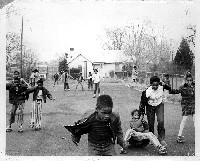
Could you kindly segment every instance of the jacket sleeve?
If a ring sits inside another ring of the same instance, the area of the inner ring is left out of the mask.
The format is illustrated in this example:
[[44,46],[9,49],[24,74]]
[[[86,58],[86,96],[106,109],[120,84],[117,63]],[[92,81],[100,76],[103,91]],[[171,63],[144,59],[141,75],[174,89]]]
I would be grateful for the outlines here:
[[145,120],[141,121],[143,122],[144,130],[149,130],[149,126],[147,122]]
[[53,99],[51,94],[45,87],[47,97],[51,100]]
[[121,122],[119,114],[116,114],[116,123],[117,129],[116,130],[117,144],[118,144],[122,147],[124,147],[123,133],[122,130],[121,126]]
[[22,92],[24,93],[22,93],[25,97],[26,100],[30,99],[29,98],[29,93],[27,92],[28,88],[26,85],[22,85]]
[[70,125],[64,126],[68,131],[72,133],[72,136],[76,141],[78,143],[81,137],[81,135],[86,134],[90,131],[90,128],[92,115],[91,115],[87,118],[82,118],[82,119],[77,121],[74,125]]
[[169,85],[165,84],[163,86],[163,90],[166,89],[164,90],[169,90],[170,92],[171,88]]
[[12,83],[6,83],[6,90],[10,90],[11,84]]
[[140,103],[139,107],[139,111],[143,114],[145,114],[145,108],[147,104],[148,100],[148,98],[146,96],[146,90],[142,92]]
[[35,91],[36,89],[36,87],[29,87],[31,88],[27,88],[26,93],[27,94],[29,94]]
[[28,88],[29,84],[22,78],[20,79],[22,83],[22,84],[26,85]]

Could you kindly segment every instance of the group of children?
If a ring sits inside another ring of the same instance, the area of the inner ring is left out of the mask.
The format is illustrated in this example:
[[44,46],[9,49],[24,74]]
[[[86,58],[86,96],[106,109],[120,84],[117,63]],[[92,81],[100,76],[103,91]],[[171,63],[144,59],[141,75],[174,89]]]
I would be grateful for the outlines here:
[[[168,85],[160,81],[160,79],[156,76],[150,77],[150,86],[142,92],[139,109],[135,109],[131,112],[130,129],[126,130],[125,138],[123,135],[120,117],[118,113],[112,111],[113,107],[113,103],[112,98],[108,95],[100,95],[97,99],[96,107],[93,112],[89,112],[89,114],[85,115],[83,119],[79,120],[73,125],[63,126],[72,133],[72,140],[77,146],[80,140],[82,134],[88,134],[88,155],[116,155],[116,153],[114,145],[116,141],[121,147],[121,154],[126,153],[126,149],[130,146],[138,146],[142,147],[147,145],[150,143],[154,145],[160,155],[168,153],[166,149],[167,145],[165,141],[164,112],[163,93],[165,89],[169,91],[170,94],[181,94],[182,98],[181,103],[183,120],[181,122],[177,140],[178,143],[184,143],[184,138],[182,135],[185,123],[189,115],[195,116],[195,85],[191,74],[187,74],[185,78],[185,83],[178,89],[173,89]],[[17,108],[19,111],[18,116],[19,128],[19,132],[23,132],[22,126],[23,124],[23,112],[25,100],[29,98],[29,94],[33,92],[33,107],[31,121],[31,127],[35,127],[35,130],[41,130],[42,108],[42,102],[46,103],[46,97],[52,100],[52,96],[49,92],[43,85],[42,79],[37,82],[37,86],[29,87],[21,82],[19,77],[14,77],[14,80],[10,83],[6,83],[6,89],[9,90],[9,101],[12,105],[9,122],[9,124],[6,130],[8,132],[12,131],[11,125],[15,120],[15,115]],[[100,93],[99,85],[100,79],[99,75],[95,75],[92,79],[95,85],[95,90],[94,96],[96,96],[96,92]],[[154,133],[155,114],[157,117],[157,126],[158,138]],[[148,117],[146,122],[144,118],[145,114]],[[94,74],[98,74],[96,70]]]
[[[96,96],[97,93],[99,97],[100,95],[100,80],[101,78],[98,72],[98,69],[94,69],[94,73],[89,72],[89,74],[87,78],[88,82],[88,90],[93,90],[93,84],[94,86],[94,93],[93,98],[97,97]],[[68,70],[65,70],[62,75],[62,80],[64,80],[64,89],[65,91],[70,90],[69,85],[69,79],[74,79],[68,72]],[[85,81],[85,79],[83,77],[81,71],[75,79],[77,80],[77,84],[75,89],[77,90],[78,86],[80,85],[82,89],[83,92],[84,88],[83,85],[83,81]],[[54,86],[57,81],[58,83],[58,78],[56,79],[55,77]]]
[[[97,69],[94,69],[94,73],[92,74],[90,71],[87,79],[88,81],[88,90],[93,90],[93,83],[94,85],[94,93],[93,98],[97,97],[96,96],[96,94],[97,92],[99,97],[100,95],[100,80],[101,78],[99,74]],[[81,85],[82,89],[83,90],[84,90],[82,82],[84,79],[82,75],[82,73],[80,73],[77,77],[78,84],[77,82],[76,88],[76,90],[78,86]]]
[[11,109],[10,114],[9,124],[6,129],[6,132],[11,132],[12,130],[12,125],[15,121],[15,117],[17,109],[18,109],[18,117],[17,121],[19,124],[19,131],[17,132],[23,132],[23,130],[22,126],[24,122],[24,115],[23,111],[24,109],[25,101],[28,100],[30,92],[31,93],[33,93],[33,101],[32,105],[33,105],[31,113],[31,121],[30,125],[32,128],[35,127],[35,130],[41,130],[41,126],[42,114],[41,109],[42,111],[42,102],[46,103],[46,98],[47,96],[50,100],[54,100],[52,96],[48,90],[44,87],[43,86],[43,80],[38,80],[36,86],[30,86],[24,81],[19,76],[19,72],[15,70],[13,79],[10,83],[6,83],[6,90],[9,90],[9,103],[13,105]]
[[[116,139],[121,148],[121,154],[126,153],[126,149],[130,146],[136,146],[143,147],[148,145],[149,143],[154,145],[158,152],[158,153],[162,155],[167,153],[166,149],[167,145],[165,141],[164,114],[163,93],[165,89],[169,91],[170,94],[176,94],[180,93],[182,97],[181,103],[182,111],[183,118],[181,122],[177,140],[178,143],[183,143],[184,141],[182,134],[183,129],[186,121],[189,115],[195,116],[195,85],[191,74],[187,74],[185,78],[185,84],[178,89],[180,90],[173,90],[169,85],[165,84],[156,76],[150,77],[150,86],[144,91],[142,93],[139,109],[134,109],[131,113],[132,118],[130,122],[130,129],[126,130],[125,138],[123,135],[119,114],[112,112],[113,106],[112,98],[108,95],[102,95],[97,98],[96,110],[89,115],[78,121],[73,125],[63,126],[72,133],[72,140],[77,146],[80,140],[82,134],[88,134],[88,155],[117,155],[114,146]],[[157,117],[157,127],[158,137],[154,134],[154,130],[155,114]],[[147,116],[147,121],[145,121],[144,117],[145,113]]]

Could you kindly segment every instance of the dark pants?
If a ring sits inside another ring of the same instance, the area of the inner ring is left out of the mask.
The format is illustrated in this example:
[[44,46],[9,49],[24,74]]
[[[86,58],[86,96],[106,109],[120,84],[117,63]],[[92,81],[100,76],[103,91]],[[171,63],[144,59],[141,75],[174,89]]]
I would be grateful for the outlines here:
[[88,89],[93,89],[93,82],[90,80],[88,80]]
[[100,82],[97,83],[94,83],[95,85],[94,93],[95,95],[98,89],[98,95],[100,92],[100,86],[99,88]]
[[69,84],[68,83],[64,83],[64,91],[66,88],[69,89]]
[[12,107],[11,111],[10,112],[10,117],[9,121],[10,125],[15,122],[15,119],[16,111],[18,107],[18,105],[17,104],[13,104]]
[[10,125],[15,122],[15,117],[17,108],[19,110],[18,113],[18,118],[17,122],[21,125],[23,124],[23,114],[24,116],[23,112],[24,106],[24,102],[20,103],[12,104],[12,108],[10,112],[10,114],[9,125]]
[[156,113],[158,125],[157,126],[158,137],[159,141],[161,141],[165,139],[165,135],[164,120],[164,104],[162,103],[157,106],[153,106],[149,105],[146,107],[147,118],[149,126],[149,131],[153,133],[154,133],[154,129],[155,115]]
[[132,136],[129,140],[129,144],[134,147],[136,147],[140,148],[138,147],[142,148],[147,146],[150,142],[150,140],[148,139],[144,139],[139,141],[134,139]]
[[103,145],[99,145],[89,142],[88,143],[88,155],[91,156],[115,156],[116,154],[115,148],[113,143],[112,145],[112,143],[105,146]]
[[56,83],[56,81],[58,86],[58,78],[56,78],[54,82],[54,86]]

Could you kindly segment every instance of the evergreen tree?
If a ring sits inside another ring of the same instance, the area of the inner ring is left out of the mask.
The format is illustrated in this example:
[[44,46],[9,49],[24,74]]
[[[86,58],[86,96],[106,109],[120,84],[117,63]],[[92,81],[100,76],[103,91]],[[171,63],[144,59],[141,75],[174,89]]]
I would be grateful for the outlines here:
[[186,39],[182,38],[182,40],[180,44],[179,51],[178,49],[174,60],[174,61],[177,67],[177,70],[182,73],[183,71],[187,70],[191,70],[193,64],[194,56],[191,50],[190,49],[189,45]]
[[61,71],[66,71],[64,70],[68,69],[67,61],[68,60],[64,59],[60,62],[59,63],[59,73],[61,73]]

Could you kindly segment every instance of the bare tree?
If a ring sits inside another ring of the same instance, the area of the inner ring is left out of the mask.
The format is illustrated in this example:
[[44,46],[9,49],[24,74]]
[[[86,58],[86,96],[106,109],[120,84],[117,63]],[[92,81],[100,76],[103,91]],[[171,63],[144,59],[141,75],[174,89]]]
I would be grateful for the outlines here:
[[101,40],[103,44],[102,47],[103,45],[103,49],[108,50],[121,50],[123,45],[122,40],[123,42],[123,35],[124,33],[122,29],[120,28],[106,28],[105,31],[105,35],[106,39],[104,40],[101,39]]
[[187,38],[188,42],[190,43],[191,42],[194,46],[195,48],[195,44],[196,32],[196,25],[189,25],[187,28],[187,29],[192,30],[193,34],[189,35]]
[[115,29],[106,30],[106,34],[107,38],[103,45],[106,46],[106,49],[118,50],[122,50],[124,54],[130,57],[132,62],[138,69],[143,70],[147,70],[148,63],[149,64],[151,64],[158,65],[160,61],[168,60],[169,62],[170,54],[169,45],[166,40],[164,36],[163,37],[164,29],[159,34],[161,35],[155,34],[155,30],[152,26],[151,22],[149,21],[143,21],[142,23],[140,22],[136,22],[130,26],[126,26]]

